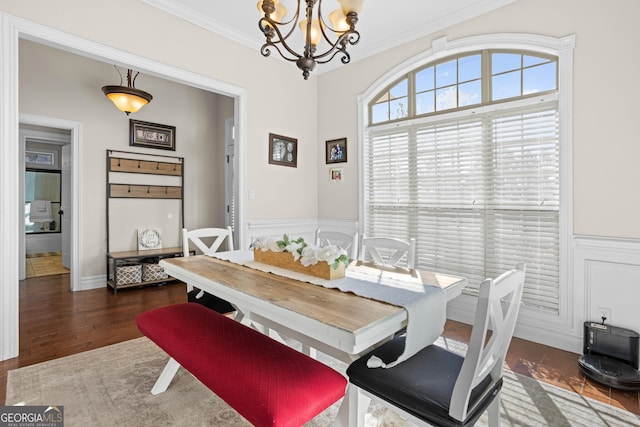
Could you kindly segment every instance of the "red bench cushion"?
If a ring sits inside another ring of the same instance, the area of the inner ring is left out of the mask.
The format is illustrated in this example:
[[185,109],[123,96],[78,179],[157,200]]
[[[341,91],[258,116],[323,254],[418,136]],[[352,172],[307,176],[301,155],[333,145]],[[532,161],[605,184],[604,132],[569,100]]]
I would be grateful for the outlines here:
[[311,419],[345,395],[346,378],[330,367],[227,317],[195,303],[184,303],[152,310],[139,315],[136,320],[139,329],[181,365],[255,426],[300,426]]

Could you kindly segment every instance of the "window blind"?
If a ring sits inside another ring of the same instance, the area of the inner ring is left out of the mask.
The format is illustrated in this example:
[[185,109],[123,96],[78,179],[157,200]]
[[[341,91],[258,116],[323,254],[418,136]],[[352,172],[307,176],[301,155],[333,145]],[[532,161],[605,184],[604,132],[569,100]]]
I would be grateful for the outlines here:
[[417,242],[416,263],[418,267],[468,277],[470,285],[464,292],[476,294],[479,283],[487,277],[496,277],[519,262],[526,262],[527,270],[523,304],[558,313],[559,306],[559,120],[556,101],[529,106],[505,107],[495,111],[474,111],[454,119],[416,122],[384,129],[368,128],[364,153],[364,233],[369,236],[415,237]]

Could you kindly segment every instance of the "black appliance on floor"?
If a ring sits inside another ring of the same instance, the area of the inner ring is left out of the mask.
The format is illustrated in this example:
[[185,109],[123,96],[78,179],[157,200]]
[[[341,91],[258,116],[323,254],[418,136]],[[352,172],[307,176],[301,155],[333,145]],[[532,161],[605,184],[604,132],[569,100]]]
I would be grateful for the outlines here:
[[584,322],[584,334],[583,351],[584,355],[579,358],[579,368],[584,375],[598,382],[617,389],[631,391],[640,390],[639,353],[640,335],[636,332],[631,330],[594,322]]

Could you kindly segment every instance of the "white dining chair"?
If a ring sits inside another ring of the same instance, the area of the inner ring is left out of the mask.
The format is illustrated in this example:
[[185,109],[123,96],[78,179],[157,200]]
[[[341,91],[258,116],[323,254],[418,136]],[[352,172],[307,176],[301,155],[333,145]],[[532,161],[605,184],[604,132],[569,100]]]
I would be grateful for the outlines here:
[[358,231],[351,234],[338,231],[328,230],[323,230],[319,228],[315,232],[315,244],[319,246],[334,245],[343,249],[348,252],[348,257],[353,260],[357,259],[358,251]]
[[368,368],[367,361],[373,354],[386,362],[395,360],[404,349],[404,336],[394,338],[351,364],[346,371],[349,378],[348,394],[349,426],[362,426],[364,419],[364,414],[371,400],[388,407],[413,423],[419,425],[458,426],[472,426],[484,411],[488,410],[489,427],[499,426],[500,394],[503,381],[503,365],[513,334],[520,305],[525,277],[525,265],[521,263],[514,268],[495,279],[487,279],[480,284],[475,317],[468,349],[465,358],[437,345],[427,346],[408,359],[391,368]]
[[386,237],[365,237],[363,234],[360,252],[360,259],[363,261],[373,260],[375,263],[386,266],[393,266],[402,265],[410,269],[415,269],[415,261],[416,239],[412,238],[408,240]]
[[[224,243],[227,250],[234,250],[232,227],[224,228],[205,228],[189,230],[184,227],[182,231],[183,243],[183,256],[187,257],[191,255],[190,241],[196,247],[198,251],[205,255],[210,255],[218,251]],[[228,313],[236,311],[236,308],[227,301],[214,295],[206,293],[198,289],[194,289],[193,285],[187,283],[187,287],[188,301],[199,303],[220,313]]]
[[[207,255],[217,252],[222,245],[226,240],[226,250],[234,250],[233,237],[233,232],[231,226],[224,228],[204,228],[189,230],[185,228],[182,229],[183,245],[183,253],[185,257],[190,255],[190,243],[191,241],[201,253]],[[211,243],[207,243],[202,239],[209,239],[213,239]]]

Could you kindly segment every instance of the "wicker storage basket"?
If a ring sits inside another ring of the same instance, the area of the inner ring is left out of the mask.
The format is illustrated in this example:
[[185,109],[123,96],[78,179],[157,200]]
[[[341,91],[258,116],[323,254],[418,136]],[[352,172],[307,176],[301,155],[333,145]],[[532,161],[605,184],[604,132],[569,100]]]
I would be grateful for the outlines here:
[[151,281],[164,280],[169,278],[168,274],[164,270],[164,268],[154,263],[143,263],[142,266],[142,281]]
[[134,263],[128,263],[116,267],[116,285],[124,285],[140,283],[142,280],[142,265]]

